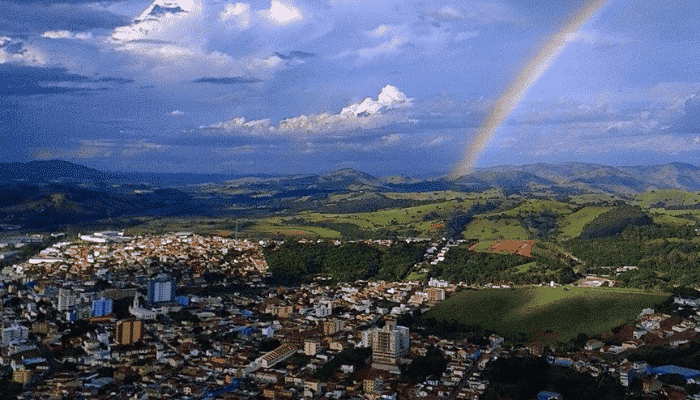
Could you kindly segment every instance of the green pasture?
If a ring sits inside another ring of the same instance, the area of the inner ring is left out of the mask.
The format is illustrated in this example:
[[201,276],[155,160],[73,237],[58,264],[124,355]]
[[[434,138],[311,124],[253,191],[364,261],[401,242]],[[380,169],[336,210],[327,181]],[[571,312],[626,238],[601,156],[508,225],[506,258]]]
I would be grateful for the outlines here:
[[662,213],[663,214],[675,217],[689,218],[697,222],[700,222],[700,209],[676,210],[671,210],[655,208],[650,208],[650,212]]
[[518,206],[502,213],[504,215],[515,217],[522,214],[539,213],[544,211],[548,211],[559,214],[568,214],[571,210],[571,206],[554,200],[539,199],[537,200],[529,200]]
[[462,292],[453,296],[434,307],[424,316],[442,320],[455,320],[463,324],[470,325],[476,324],[484,328],[503,333],[514,332],[530,333],[552,331],[555,338],[551,342],[567,342],[582,333],[593,336],[608,332],[613,328],[635,319],[642,309],[651,307],[667,298],[667,293],[597,288],[580,288],[567,285],[568,291],[561,287],[538,287],[511,289],[490,289]]
[[529,234],[523,226],[516,219],[502,219],[494,221],[483,218],[477,218],[468,224],[463,233],[464,239],[495,239],[500,235],[507,239],[520,240],[526,240],[530,238]]
[[475,195],[467,193],[452,191],[435,191],[433,192],[408,192],[410,193],[394,192],[384,193],[385,196],[392,199],[403,199],[419,201],[447,201],[461,199],[476,199]]
[[[430,229],[432,223],[444,221],[456,209],[469,209],[475,201],[469,200],[454,200],[402,208],[395,208],[363,213],[332,214],[305,212],[298,214],[298,217],[310,222],[324,222],[351,224],[355,225],[362,229],[373,230],[385,228],[399,231],[405,229],[412,229],[416,231],[422,236],[431,236],[434,231]],[[424,221],[424,216],[433,212],[435,217]]]
[[663,211],[667,210],[659,209],[650,209],[649,213],[655,223],[660,224],[686,225],[696,224],[696,222],[687,219],[674,216]]
[[603,201],[609,201],[614,200],[619,198],[613,195],[608,194],[596,193],[587,193],[585,194],[576,195],[571,197],[571,203],[583,205],[591,203],[595,203]]
[[516,267],[517,272],[520,273],[525,273],[530,270],[530,268],[536,267],[538,263],[534,262],[528,262],[530,263],[523,264]]
[[659,202],[665,203],[668,206],[685,206],[700,203],[700,192],[690,192],[674,189],[669,189],[665,190],[660,190],[638,194],[632,204],[640,205],[645,208],[649,208],[653,205]]
[[412,271],[404,280],[404,281],[409,282],[422,281],[427,277],[427,273],[423,273]]
[[611,207],[591,207],[589,206],[567,215],[561,219],[560,226],[560,230],[561,232],[558,238],[560,240],[567,240],[579,236],[584,226],[593,220],[601,214],[611,209]]
[[341,234],[336,231],[320,227],[305,226],[289,225],[269,222],[263,220],[245,229],[245,233],[257,236],[263,236],[267,237],[282,236],[294,237],[312,239],[331,239],[340,238]]

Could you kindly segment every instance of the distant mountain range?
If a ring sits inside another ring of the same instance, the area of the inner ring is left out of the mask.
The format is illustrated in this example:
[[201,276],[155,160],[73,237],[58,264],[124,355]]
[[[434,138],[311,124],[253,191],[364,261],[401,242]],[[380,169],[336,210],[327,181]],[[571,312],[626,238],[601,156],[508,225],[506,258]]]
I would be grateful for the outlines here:
[[444,177],[427,180],[420,180],[405,176],[380,178],[349,168],[318,175],[260,175],[173,173],[143,173],[105,172],[61,160],[0,163],[0,183],[24,182],[28,184],[47,183],[79,183],[99,186],[109,183],[155,186],[160,187],[176,187],[208,183],[261,191],[296,191],[300,190],[333,191],[389,191],[393,190],[416,191],[451,189],[462,187],[478,189],[494,188],[528,190],[554,188],[559,187],[587,191],[591,190],[622,194],[664,189],[700,190],[700,167],[682,163],[673,163],[660,165],[615,167],[596,164],[573,162],[557,164],[546,164],[508,165],[477,169],[474,173],[453,179]]
[[[566,196],[587,193],[601,193],[625,197],[647,191],[669,189],[700,191],[700,168],[689,164],[673,163],[660,165],[616,167],[586,163],[509,165],[478,169],[474,173],[456,178],[441,177],[429,180],[420,180],[404,176],[380,178],[352,169],[343,169],[324,174],[274,176],[270,175],[245,176],[229,174],[126,173],[104,172],[61,160],[0,163],[0,224],[17,224],[27,228],[120,216],[137,215],[165,216],[176,215],[219,215],[232,212],[244,212],[249,215],[290,210],[311,209],[342,212],[365,211],[387,207],[398,207],[411,205],[384,195],[390,192],[422,192],[447,190],[474,192],[497,188],[505,194],[534,194],[546,196]],[[346,193],[341,202],[331,195]]]

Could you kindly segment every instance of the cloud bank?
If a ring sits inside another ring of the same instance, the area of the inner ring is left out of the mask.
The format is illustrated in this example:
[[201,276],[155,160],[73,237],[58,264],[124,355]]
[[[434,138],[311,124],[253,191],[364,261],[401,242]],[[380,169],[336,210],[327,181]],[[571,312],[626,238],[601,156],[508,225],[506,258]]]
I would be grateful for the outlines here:
[[231,134],[262,136],[283,136],[292,138],[297,137],[302,138],[308,135],[331,134],[340,134],[357,130],[367,130],[397,123],[415,122],[402,113],[391,111],[413,107],[413,99],[409,98],[397,88],[387,84],[379,94],[376,100],[368,97],[359,103],[351,104],[343,108],[336,114],[323,113],[314,115],[302,115],[281,120],[278,125],[272,125],[269,119],[248,121],[243,117],[238,117],[222,122],[200,127],[200,129]]

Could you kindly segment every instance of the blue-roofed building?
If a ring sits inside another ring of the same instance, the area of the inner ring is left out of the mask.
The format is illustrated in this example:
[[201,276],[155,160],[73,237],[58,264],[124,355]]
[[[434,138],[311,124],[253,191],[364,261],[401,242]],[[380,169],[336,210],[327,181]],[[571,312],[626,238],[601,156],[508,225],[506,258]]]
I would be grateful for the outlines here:
[[65,315],[65,319],[69,322],[74,322],[78,320],[78,313],[75,311],[67,311]]
[[476,349],[470,356],[471,359],[475,361],[478,360],[481,354],[481,350],[480,349]]
[[272,338],[274,335],[275,331],[274,327],[270,326],[268,327],[266,327],[261,330],[263,336],[267,338]]
[[574,364],[572,360],[568,358],[556,357],[548,357],[547,360],[549,364],[564,367],[570,367]]
[[537,400],[561,400],[563,399],[562,394],[557,392],[542,391],[538,393]]
[[188,296],[177,296],[176,299],[177,304],[180,306],[184,307],[188,307],[190,304],[190,297]]
[[678,366],[674,365],[666,365],[662,366],[656,367],[651,367],[646,370],[650,374],[659,375],[674,374],[678,374],[684,377],[687,381],[691,379],[695,379],[700,378],[700,371],[688,368]]
[[230,385],[222,387],[212,391],[206,391],[202,398],[205,399],[211,399],[215,398],[220,395],[232,392],[236,390],[240,384],[240,380],[234,379]]
[[176,288],[175,280],[168,274],[161,274],[149,280],[147,287],[147,300],[149,304],[168,302],[174,301],[175,295],[175,286]]
[[241,335],[245,336],[249,336],[253,334],[255,331],[256,330],[252,327],[245,326],[238,329],[238,331]]
[[110,299],[101,298],[93,301],[92,304],[92,316],[97,317],[107,315],[112,313],[113,307],[113,301]]

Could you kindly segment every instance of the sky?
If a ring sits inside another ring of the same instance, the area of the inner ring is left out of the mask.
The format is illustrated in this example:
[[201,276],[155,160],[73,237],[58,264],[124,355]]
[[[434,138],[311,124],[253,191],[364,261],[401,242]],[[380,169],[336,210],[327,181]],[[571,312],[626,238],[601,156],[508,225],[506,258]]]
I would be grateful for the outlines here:
[[[61,159],[103,170],[165,172],[304,174],[351,168],[381,176],[406,175],[419,177],[450,173],[460,162],[488,115],[526,66],[586,3],[578,0],[439,0],[430,2],[402,0],[257,0],[242,2],[219,0],[92,1],[86,0],[0,0],[0,162]],[[700,3],[647,0],[611,0],[576,31],[566,35],[566,45],[492,134],[476,161],[476,168],[507,164],[556,163],[573,161],[617,165],[638,165],[683,162],[700,165],[700,23]]]

